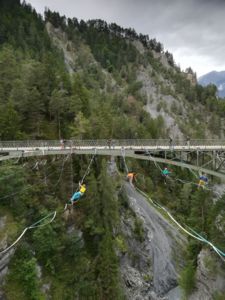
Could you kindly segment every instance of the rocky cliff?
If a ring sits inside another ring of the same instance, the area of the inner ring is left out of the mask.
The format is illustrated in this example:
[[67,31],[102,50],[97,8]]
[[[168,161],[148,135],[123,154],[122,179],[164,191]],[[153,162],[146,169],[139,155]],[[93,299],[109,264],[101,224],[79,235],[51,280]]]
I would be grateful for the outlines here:
[[[141,195],[129,184],[125,184],[124,189],[128,197],[130,208],[133,210],[143,226],[143,236],[141,240],[134,238],[135,223],[131,216],[127,217],[123,216],[122,223],[124,234],[127,240],[128,250],[120,259],[121,263],[121,271],[128,299],[175,299],[180,297],[180,290],[176,289],[178,285],[178,279],[179,273],[184,264],[182,256],[187,242],[185,237],[173,226],[153,207],[149,204],[147,200]],[[173,298],[169,295],[173,290]]]

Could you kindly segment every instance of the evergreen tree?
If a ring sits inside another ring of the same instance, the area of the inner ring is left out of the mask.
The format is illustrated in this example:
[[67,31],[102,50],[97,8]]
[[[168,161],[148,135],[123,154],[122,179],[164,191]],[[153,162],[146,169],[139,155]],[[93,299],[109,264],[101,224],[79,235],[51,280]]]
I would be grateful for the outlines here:
[[14,108],[12,104],[13,103],[9,103],[3,108],[5,109],[0,109],[0,136],[1,140],[16,140],[21,138],[22,136],[20,129],[20,119],[18,114]]
[[49,106],[50,111],[51,115],[55,118],[58,134],[58,135],[59,140],[62,136],[62,128],[61,130],[62,125],[61,125],[63,118],[65,115],[67,111],[69,106],[68,99],[67,95],[65,90],[53,90],[50,101]]

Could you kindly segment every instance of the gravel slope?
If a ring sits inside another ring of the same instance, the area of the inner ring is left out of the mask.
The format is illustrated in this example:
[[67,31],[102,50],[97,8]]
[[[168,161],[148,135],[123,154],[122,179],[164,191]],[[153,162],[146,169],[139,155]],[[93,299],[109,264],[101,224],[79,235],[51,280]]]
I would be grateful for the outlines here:
[[[154,290],[157,295],[167,297],[163,299],[172,299],[170,300],[178,299],[177,295],[169,296],[169,292],[177,286],[177,280],[181,265],[183,264],[182,255],[182,249],[186,242],[185,237],[180,233],[176,227],[172,225],[152,206],[148,202],[146,198],[139,193],[130,185],[127,182],[124,187],[130,202],[130,205],[137,215],[142,219],[145,229],[148,233],[150,247],[149,248],[149,253],[153,266],[153,282]],[[177,288],[177,293],[181,292]]]

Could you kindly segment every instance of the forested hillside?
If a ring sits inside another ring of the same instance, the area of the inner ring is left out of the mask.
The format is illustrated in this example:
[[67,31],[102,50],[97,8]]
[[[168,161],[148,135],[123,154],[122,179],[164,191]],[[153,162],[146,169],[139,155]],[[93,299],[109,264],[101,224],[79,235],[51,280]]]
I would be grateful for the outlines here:
[[[182,72],[169,52],[164,50],[161,43],[144,35],[139,35],[132,29],[125,29],[115,24],[109,24],[101,20],[80,21],[63,17],[57,13],[46,10],[44,20],[31,6],[16,0],[0,0],[0,140],[48,139],[117,139],[148,138],[152,139],[173,137],[184,138],[220,138],[222,133],[220,129],[225,111],[225,103],[216,97],[215,86],[202,87],[196,83],[193,70]],[[142,221],[132,210],[123,187],[126,170],[122,159],[116,158],[117,167],[111,171],[112,163],[106,157],[95,157],[89,173],[86,178],[87,190],[85,196],[68,216],[62,213],[64,206],[78,186],[79,181],[87,170],[91,157],[70,155],[13,160],[0,164],[0,248],[4,249],[16,239],[25,228],[53,211],[57,211],[56,220],[51,224],[29,230],[14,249],[1,258],[1,292],[3,299],[126,299],[129,286],[122,276],[121,267],[124,257],[128,257],[135,269],[141,268],[141,259],[132,248],[130,238],[141,248],[148,239]],[[129,169],[139,173],[136,185],[170,210],[180,222],[185,223],[212,241],[221,249],[225,249],[224,235],[225,215],[224,197],[216,198],[212,190],[198,190],[194,184],[171,181],[165,185],[160,172],[152,162],[140,162],[127,159]],[[176,261],[181,275],[180,284],[188,297],[194,288],[197,257],[204,245],[191,239],[187,247],[180,249],[184,262]],[[224,265],[220,266],[217,256],[211,253],[206,262],[209,274],[218,273],[224,278]],[[196,182],[196,178],[190,172],[174,167],[172,171],[174,178],[184,178],[190,182]],[[152,261],[148,260],[149,269],[142,279],[148,286],[150,291],[154,291]],[[223,299],[221,289],[216,292],[212,289],[213,299]],[[125,235],[123,227],[131,226],[129,237]],[[211,177],[211,185],[218,182]],[[156,299],[162,299],[160,292]]]

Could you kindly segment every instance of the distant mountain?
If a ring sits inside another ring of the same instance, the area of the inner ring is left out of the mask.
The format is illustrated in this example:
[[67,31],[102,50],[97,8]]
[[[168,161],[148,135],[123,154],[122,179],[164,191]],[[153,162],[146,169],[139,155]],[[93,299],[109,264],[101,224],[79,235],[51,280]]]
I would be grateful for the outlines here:
[[225,71],[219,71],[221,72],[213,71],[199,77],[198,81],[201,85],[205,86],[209,84],[214,84],[217,86],[218,90],[218,95],[221,97],[225,97]]

